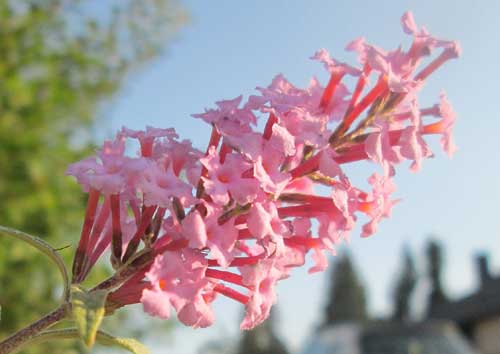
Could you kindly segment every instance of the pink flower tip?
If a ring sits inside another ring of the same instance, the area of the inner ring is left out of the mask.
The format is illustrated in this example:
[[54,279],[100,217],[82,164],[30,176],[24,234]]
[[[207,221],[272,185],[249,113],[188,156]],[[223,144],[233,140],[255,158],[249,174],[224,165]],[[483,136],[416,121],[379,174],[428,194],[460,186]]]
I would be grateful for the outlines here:
[[401,19],[401,23],[404,31],[407,34],[413,34],[413,35],[417,34],[418,30],[418,28],[415,22],[412,12],[408,11],[403,14],[403,15]]

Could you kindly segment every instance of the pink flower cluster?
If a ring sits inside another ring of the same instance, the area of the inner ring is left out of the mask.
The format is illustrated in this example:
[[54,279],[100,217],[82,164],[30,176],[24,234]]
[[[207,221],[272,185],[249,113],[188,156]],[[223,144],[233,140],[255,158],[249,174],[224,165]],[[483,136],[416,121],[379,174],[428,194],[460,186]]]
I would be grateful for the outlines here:
[[[349,44],[346,49],[356,52],[360,63],[359,67],[335,61],[324,48],[312,57],[324,65],[330,76],[326,87],[313,77],[306,89],[296,88],[281,75],[276,76],[268,87],[256,89],[260,93],[243,101],[242,97],[216,103],[216,108],[194,115],[212,126],[211,138],[205,153],[194,148],[188,140],[180,140],[173,129],[121,130],[113,141],[107,141],[97,155],[71,165],[68,170],[89,194],[87,210],[73,269],[73,282],[81,282],[106,249],[110,248],[114,267],[122,266],[142,249],[153,251],[153,260],[108,296],[108,301],[119,306],[141,302],[146,313],[162,318],[169,318],[172,306],[181,322],[194,327],[206,327],[215,322],[211,304],[219,294],[245,304],[246,313],[240,328],[249,329],[265,320],[276,298],[275,287],[278,281],[288,277],[292,268],[304,266],[306,254],[311,251],[314,264],[310,272],[323,271],[327,266],[326,254],[333,253],[337,244],[348,237],[360,216],[364,221],[362,237],[375,233],[380,220],[389,216],[397,200],[393,200],[395,165],[409,159],[413,171],[419,170],[423,159],[433,155],[424,139],[425,135],[439,134],[443,149],[451,155],[455,148],[450,134],[456,117],[443,92],[437,105],[420,109],[416,96],[427,77],[448,60],[457,57],[460,51],[456,42],[437,39],[416,25],[411,14],[407,12],[402,18],[403,31],[413,36],[413,43],[407,52],[401,49],[387,51],[369,44],[362,37]],[[367,179],[371,188],[365,191],[353,185],[343,171],[342,165],[367,160],[381,167]],[[138,139],[141,152],[135,157],[126,156],[126,139]],[[355,78],[352,91],[342,81],[347,75]],[[263,131],[257,129],[258,116],[266,119]],[[438,55],[430,56],[437,49]]]

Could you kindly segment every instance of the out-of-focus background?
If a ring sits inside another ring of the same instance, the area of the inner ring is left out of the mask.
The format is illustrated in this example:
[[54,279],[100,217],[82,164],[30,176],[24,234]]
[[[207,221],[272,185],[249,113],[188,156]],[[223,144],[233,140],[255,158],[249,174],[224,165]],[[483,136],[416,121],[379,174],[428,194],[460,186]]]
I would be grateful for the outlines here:
[[[470,345],[486,354],[499,353],[500,309],[500,259],[498,206],[500,199],[497,110],[499,13],[500,1],[421,0],[417,1],[221,1],[213,2],[157,0],[135,1],[0,0],[0,223],[36,234],[60,248],[69,261],[81,226],[85,198],[73,181],[63,175],[67,164],[83,157],[123,125],[140,130],[146,126],[175,127],[182,137],[191,139],[197,148],[205,148],[209,131],[201,121],[189,117],[220,100],[254,93],[254,87],[268,85],[275,74],[282,73],[297,86],[305,86],[314,74],[323,84],[329,79],[321,66],[307,59],[319,48],[327,48],[333,56],[352,63],[356,56],[343,50],[347,43],[360,35],[388,50],[411,41],[401,30],[399,19],[405,10],[412,10],[417,22],[439,37],[461,41],[463,57],[448,63],[430,78],[420,98],[424,105],[434,103],[443,87],[458,114],[455,136],[459,150],[451,161],[440,154],[424,163],[423,170],[416,175],[401,167],[395,179],[402,202],[395,207],[392,218],[382,223],[377,234],[365,240],[353,235],[326,273],[309,275],[302,269],[280,284],[278,305],[271,319],[255,331],[242,333],[237,328],[243,309],[232,301],[218,300],[215,305],[217,320],[213,328],[193,330],[177,324],[152,321],[135,308],[106,325],[119,335],[140,334],[154,353],[356,353],[390,353],[396,343],[404,343],[394,353],[427,353],[427,341],[436,349],[449,335],[457,353]],[[52,308],[58,297],[57,276],[43,259],[23,246],[0,239],[0,303],[2,307],[0,338]],[[31,349],[25,353],[55,352],[48,346]],[[79,346],[69,342],[62,352],[80,352]],[[353,171],[355,180],[367,174]],[[338,343],[338,338],[350,338],[347,343]]]

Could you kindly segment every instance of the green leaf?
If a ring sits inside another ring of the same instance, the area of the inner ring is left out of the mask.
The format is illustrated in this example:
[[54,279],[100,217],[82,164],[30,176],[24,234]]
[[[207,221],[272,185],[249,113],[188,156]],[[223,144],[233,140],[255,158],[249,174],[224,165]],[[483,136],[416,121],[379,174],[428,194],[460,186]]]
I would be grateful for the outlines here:
[[97,335],[97,341],[101,344],[109,346],[118,346],[123,348],[129,351],[134,354],[149,354],[149,350],[141,343],[135,339],[127,338],[114,337],[104,332],[99,331]]
[[[142,344],[136,340],[127,338],[115,337],[102,331],[97,331],[96,336],[97,343],[107,346],[117,346],[127,350],[134,354],[150,354],[149,350]],[[35,336],[29,341],[23,344],[23,346],[15,349],[18,350],[25,348],[26,346],[36,344],[55,339],[76,339],[80,338],[79,330],[75,328],[70,328],[66,329],[49,330]]]
[[98,290],[90,292],[75,285],[71,286],[71,294],[72,314],[81,338],[84,344],[89,348],[93,346],[95,342],[97,332],[105,314],[105,304],[108,291],[106,290]]
[[36,248],[45,254],[56,264],[60,271],[64,284],[64,296],[63,294],[64,302],[68,300],[70,295],[69,286],[69,279],[67,270],[63,260],[55,249],[49,244],[43,240],[37,237],[11,228],[5,227],[0,225],[0,234],[8,235],[17,239],[25,242]]

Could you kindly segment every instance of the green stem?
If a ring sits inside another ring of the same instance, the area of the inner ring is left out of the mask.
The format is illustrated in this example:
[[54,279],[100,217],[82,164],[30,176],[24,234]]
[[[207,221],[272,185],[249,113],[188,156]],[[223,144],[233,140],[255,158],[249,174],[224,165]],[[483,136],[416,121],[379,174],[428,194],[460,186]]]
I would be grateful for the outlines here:
[[37,237],[11,228],[5,227],[0,225],[0,234],[4,234],[25,242],[36,248],[45,254],[56,264],[60,271],[64,284],[63,302],[65,303],[69,300],[70,296],[69,278],[67,270],[63,260],[57,252],[53,247],[43,240]]

